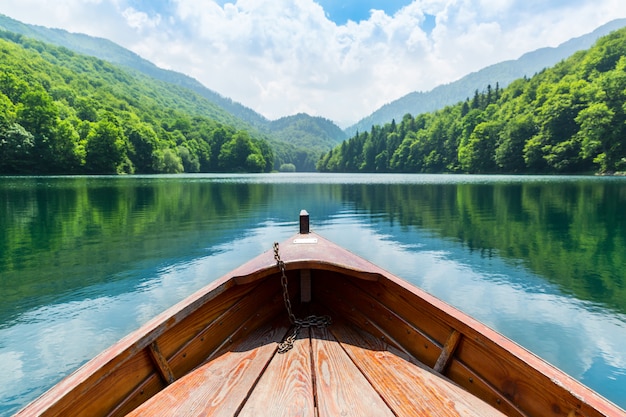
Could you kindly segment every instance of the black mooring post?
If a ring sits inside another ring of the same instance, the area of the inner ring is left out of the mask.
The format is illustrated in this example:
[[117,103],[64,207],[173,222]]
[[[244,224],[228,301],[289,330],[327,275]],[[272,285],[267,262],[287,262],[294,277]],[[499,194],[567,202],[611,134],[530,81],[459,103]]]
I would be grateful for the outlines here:
[[300,213],[300,234],[308,234],[310,230],[309,229],[309,215],[307,211],[303,209]]

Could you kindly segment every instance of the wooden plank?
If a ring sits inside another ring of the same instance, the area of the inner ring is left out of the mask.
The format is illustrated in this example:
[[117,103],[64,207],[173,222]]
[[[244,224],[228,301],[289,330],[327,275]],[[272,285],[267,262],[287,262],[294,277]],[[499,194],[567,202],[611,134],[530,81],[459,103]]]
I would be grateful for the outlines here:
[[158,341],[154,341],[149,347],[149,351],[152,358],[160,374],[163,379],[167,384],[171,384],[175,380],[174,375],[166,359],[161,352],[158,345]]
[[[366,331],[409,354],[413,358],[429,367],[434,366],[443,349],[441,345],[424,333],[424,329],[435,334],[444,343],[446,339],[442,334],[447,328],[448,336],[453,329],[439,321],[418,302],[411,298],[407,290],[396,287],[394,283],[357,281],[350,278],[344,279],[333,273],[326,272],[322,275],[317,273],[314,289],[314,299],[323,305],[325,309],[332,309],[329,314],[347,319]],[[479,375],[480,369],[472,370],[462,362],[450,361],[447,376],[466,389],[511,416],[522,416],[518,408],[494,386]],[[399,290],[397,294],[386,294],[388,285]],[[380,301],[396,306],[398,311],[393,311]],[[366,293],[363,289],[368,289],[372,294]],[[411,320],[404,319],[407,315]]]
[[448,367],[445,376],[475,396],[487,402],[487,403],[500,410],[509,417],[529,417],[526,413],[522,412],[516,404],[504,396],[503,393],[462,362],[453,358]]
[[309,329],[301,329],[292,349],[285,353],[275,355],[240,412],[238,417],[256,416],[260,415],[278,417],[283,416],[288,417],[292,416],[311,417],[315,416],[315,411],[313,391],[313,381],[311,373],[311,361],[309,333]]
[[227,351],[172,384],[129,414],[130,417],[149,415],[191,417],[211,415],[216,417],[236,415],[260,377],[276,350],[276,344],[286,334],[287,326],[270,327],[266,326],[252,333],[249,337],[234,345]]
[[[417,312],[406,300],[394,299],[395,303],[391,303],[400,311],[396,311],[380,302],[389,298],[384,287],[381,283],[358,281],[358,285],[350,279],[331,273],[315,274],[314,299],[339,316],[345,317],[367,331],[384,337],[391,342],[395,341],[398,348],[407,349],[410,354],[422,362],[430,366],[434,365],[440,353],[445,337],[439,342],[422,328],[437,327],[436,337],[445,332],[447,336],[452,329],[448,327],[439,329],[439,323],[427,323],[429,316],[420,317]],[[399,313],[408,313],[412,323],[403,316]]]
[[249,298],[250,295],[261,291],[263,296],[269,297],[268,291],[274,288],[277,292],[280,285],[265,285],[261,282],[250,285],[242,286],[235,286],[217,296],[209,303],[205,305],[199,306],[197,310],[192,312],[171,328],[159,335],[159,347],[165,358],[170,358],[201,333],[212,323],[219,320],[222,315],[227,311],[231,310],[243,300]]
[[[120,403],[121,394],[132,392],[151,375],[156,375],[153,361],[146,349],[145,348],[128,358],[120,364],[116,364],[115,368],[111,369],[107,366],[97,371],[93,375],[102,375],[102,378],[82,390],[78,389],[72,390],[63,399],[64,408],[59,408],[45,415],[68,415],[80,417],[89,417],[107,415]],[[162,388],[163,384],[159,379],[158,383]],[[33,413],[25,415],[39,415],[39,413]],[[96,365],[97,361],[87,363]]]
[[[570,411],[583,409],[585,398],[575,396],[563,389],[564,383],[541,372],[525,363],[489,340],[463,338],[456,352],[456,360],[449,368],[448,375],[455,378],[459,369],[455,366],[457,361],[473,369],[483,380],[487,381],[503,394],[504,398],[515,405],[527,415],[536,416],[540,415],[545,417],[567,415]],[[469,390],[473,390],[474,380],[459,379],[459,383]],[[604,414],[595,411],[583,415],[590,416],[600,416]],[[570,378],[562,374],[563,379]]]
[[453,383],[437,374],[402,357],[405,356],[378,339],[364,332],[354,330],[348,325],[334,325],[330,330],[337,338],[356,365],[389,405],[396,415],[424,415],[446,417],[471,416],[494,417],[501,417],[505,415]]
[[[68,413],[77,416],[82,414],[91,417],[102,415],[108,415],[134,392],[149,378],[154,374],[154,365],[147,348],[152,342],[178,325],[192,314],[203,310],[203,321],[210,320],[213,309],[218,310],[239,298],[241,294],[252,290],[255,286],[239,287],[225,275],[154,318],[137,330],[128,335],[107,349],[56,385],[22,411],[17,415],[39,415],[44,412],[48,415],[64,415]],[[194,326],[185,325],[178,328],[186,330],[187,334],[171,335],[177,346],[185,342],[187,335],[195,334]],[[167,345],[159,344],[164,357],[169,357]],[[160,383],[156,385],[152,384],[150,390],[144,391],[143,396],[149,396]]]
[[[244,296],[238,301],[234,303],[230,294],[223,294],[225,302],[221,302],[219,296],[216,302],[216,307],[212,309],[202,309],[179,324],[190,324],[194,330],[195,336],[185,343],[167,360],[163,354],[161,340],[167,340],[172,346],[174,338],[172,334],[188,334],[188,330],[175,327],[171,333],[167,332],[158,339],[159,350],[174,379],[181,377],[204,362],[211,353],[219,349],[222,345],[231,343],[246,335],[283,309],[280,291],[280,285],[269,285],[257,286],[252,294],[249,289],[244,292]],[[155,384],[153,374],[140,385],[126,395],[109,415],[111,416],[124,415],[157,393],[164,386]],[[200,315],[209,312],[210,323],[202,329],[197,325],[204,320]],[[168,376],[167,370],[157,368],[161,376],[167,380]],[[217,305],[222,309],[222,313],[216,317]],[[147,349],[154,361],[154,353]],[[263,308],[259,309],[259,304],[263,304]],[[240,290],[234,292],[240,295]]]
[[[284,308],[281,289],[278,282],[264,285],[247,294],[208,324],[169,358],[170,366],[177,378],[181,377],[192,369],[196,367],[225,341],[231,341],[233,333],[237,331],[242,324],[252,318],[258,318],[256,325],[277,314]],[[256,327],[252,322],[250,330]],[[171,339],[170,334],[162,336]]]
[[130,412],[158,393],[164,388],[166,387],[162,377],[156,373],[154,373],[145,380],[131,392],[127,396],[125,399],[109,412],[105,414],[108,417],[123,417]]
[[[369,416],[376,417],[395,416],[380,396],[373,388],[332,335],[327,328],[311,328],[312,338],[311,343],[318,410],[320,417],[329,416],[362,417]],[[334,323],[329,327],[335,327]]]
[[[279,251],[280,257],[285,263],[287,271],[306,269],[322,269],[328,271],[343,271],[346,267],[352,270],[352,273],[362,279],[376,281],[384,271],[380,268],[321,237],[314,233],[303,235],[298,235],[280,244]],[[263,278],[277,271],[273,250],[268,250],[256,258],[241,266],[229,274],[237,284],[246,284]],[[296,243],[298,239],[315,239],[317,243]]]
[[435,372],[444,373],[446,369],[450,363],[452,359],[461,337],[461,333],[456,330],[453,330],[450,335],[445,344],[438,359],[433,368]]

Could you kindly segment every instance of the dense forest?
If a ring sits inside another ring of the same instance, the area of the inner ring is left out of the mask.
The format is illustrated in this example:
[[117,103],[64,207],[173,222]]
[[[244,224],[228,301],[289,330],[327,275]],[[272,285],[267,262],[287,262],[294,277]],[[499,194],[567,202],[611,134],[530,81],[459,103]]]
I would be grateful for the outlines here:
[[83,174],[211,172],[269,172],[274,166],[273,150],[264,136],[231,126],[232,116],[222,109],[183,87],[156,80],[136,72],[127,71],[99,59],[83,56],[65,48],[52,46],[11,32],[0,31],[0,174]]
[[500,62],[481,69],[448,84],[439,85],[430,91],[424,92],[415,91],[384,105],[373,113],[346,129],[350,136],[354,135],[357,131],[368,131],[372,125],[382,125],[394,119],[399,120],[407,113],[418,114],[436,111],[448,105],[452,105],[472,95],[476,88],[480,86],[485,86],[497,79],[501,88],[520,78],[534,74],[554,65],[581,50],[589,49],[601,37],[626,26],[626,19],[617,19],[601,26],[592,32],[579,37],[570,39],[556,47],[545,47],[526,53],[517,59]]
[[[163,97],[163,91],[154,91],[161,105],[177,108],[187,113],[205,116],[236,129],[246,131],[253,137],[265,139],[273,150],[273,170],[315,171],[317,162],[321,154],[328,151],[348,137],[339,127],[329,120],[304,114],[289,116],[273,121],[267,119],[259,113],[213,91],[187,75],[160,68],[130,51],[108,40],[46,27],[25,24],[0,14],[0,29],[59,47],[66,48],[80,55],[95,57],[112,64],[132,74],[138,74],[176,88],[169,88]],[[41,58],[48,59],[51,54],[42,54]],[[99,71],[101,67],[95,66],[92,70]],[[48,61],[57,66],[59,61]],[[188,100],[190,96],[195,100]]]
[[270,139],[270,143],[274,145],[273,149],[277,160],[289,162],[286,164],[282,162],[282,171],[286,170],[285,165],[292,164],[293,168],[302,171],[314,172],[320,156],[344,140],[348,137],[339,127],[329,120],[321,117],[313,117],[302,113],[294,115],[283,117],[269,123],[269,128],[273,138],[281,143],[277,143]]
[[590,50],[576,53],[566,60],[529,78],[518,79],[504,89],[500,89],[497,83],[457,104],[432,113],[421,114],[415,117],[407,113],[399,124],[394,121],[383,126],[372,126],[371,132],[360,132],[321,157],[317,165],[318,171],[339,172],[377,172],[428,173],[451,172],[480,173],[612,173],[626,170],[626,28],[602,37]]

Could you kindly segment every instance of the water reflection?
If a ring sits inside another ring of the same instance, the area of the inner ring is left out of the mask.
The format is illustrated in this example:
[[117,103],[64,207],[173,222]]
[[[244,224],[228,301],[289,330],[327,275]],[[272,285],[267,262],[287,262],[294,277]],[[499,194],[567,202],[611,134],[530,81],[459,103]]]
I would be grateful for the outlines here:
[[0,373],[0,415],[10,414],[85,361],[162,310],[241,263],[295,233],[297,214],[302,207],[311,212],[313,230],[407,279],[492,326],[626,408],[626,355],[622,348],[626,335],[626,294],[623,271],[626,266],[626,180],[586,178],[417,176],[315,175],[217,176],[22,178],[0,178],[0,229],[7,232],[0,235],[0,362],[8,372]]

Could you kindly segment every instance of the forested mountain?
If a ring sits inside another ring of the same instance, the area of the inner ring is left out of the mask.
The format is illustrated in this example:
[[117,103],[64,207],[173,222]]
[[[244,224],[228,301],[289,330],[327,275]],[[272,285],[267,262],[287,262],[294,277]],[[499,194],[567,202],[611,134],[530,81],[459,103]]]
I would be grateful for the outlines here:
[[350,137],[358,131],[368,131],[374,125],[382,125],[389,122],[393,119],[400,120],[406,113],[419,114],[438,110],[473,96],[475,91],[485,89],[490,83],[493,87],[497,82],[500,87],[504,87],[518,78],[529,77],[539,72],[545,68],[550,67],[578,51],[588,49],[601,37],[613,31],[626,26],[626,19],[617,19],[602,26],[591,33],[568,41],[555,48],[547,47],[525,54],[518,59],[506,61],[492,65],[481,70],[470,74],[454,82],[439,86],[428,92],[413,92],[383,106],[370,115],[344,130]]
[[260,135],[232,127],[232,115],[199,95],[174,84],[159,81],[133,70],[126,70],[99,59],[77,54],[65,48],[53,46],[10,32],[0,31],[0,173],[36,174],[107,173],[242,172],[270,171],[275,163],[271,145]]
[[207,88],[198,81],[186,75],[173,71],[162,69],[129,50],[122,47],[107,39],[92,37],[87,35],[68,32],[64,30],[47,28],[42,26],[25,24],[0,14],[0,28],[51,44],[64,47],[80,54],[96,57],[105,61],[131,68],[156,79],[190,89],[220,107],[226,110],[238,119],[234,127],[245,128],[241,123],[243,121],[253,126],[260,127],[265,127],[269,122],[265,117],[246,107]]
[[274,137],[283,142],[283,145],[274,147],[278,159],[292,162],[301,171],[315,171],[317,162],[320,156],[347,138],[346,134],[330,120],[320,117],[313,117],[303,113],[281,118],[270,123],[270,129]]
[[[309,116],[309,122],[305,122],[305,115],[285,118],[272,122],[253,110],[244,106],[209,89],[193,78],[177,72],[162,69],[132,52],[108,40],[40,26],[24,24],[0,14],[0,28],[48,43],[66,48],[78,53],[91,56],[135,70],[147,76],[191,90],[215,105],[211,113],[204,115],[239,129],[249,131],[251,136],[263,136],[272,146],[275,157],[273,169],[278,169],[282,165],[292,165],[299,171],[314,171],[316,162],[320,155],[345,139],[347,135],[338,133],[339,128],[327,119],[322,124],[333,124],[331,128],[319,127],[320,119]],[[312,132],[321,132],[322,136],[314,137]],[[293,121],[295,126],[286,126],[287,121]],[[221,109],[218,116],[216,109]]]
[[590,50],[577,52],[569,58],[531,78],[520,78],[504,89],[489,87],[481,93],[477,91],[472,98],[432,113],[425,113],[414,117],[408,114],[398,123],[394,121],[383,126],[373,126],[369,132],[361,132],[323,156],[317,165],[320,171],[343,172],[458,172],[481,173],[569,173],[626,171],[626,29],[621,29],[601,38]]

